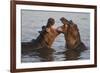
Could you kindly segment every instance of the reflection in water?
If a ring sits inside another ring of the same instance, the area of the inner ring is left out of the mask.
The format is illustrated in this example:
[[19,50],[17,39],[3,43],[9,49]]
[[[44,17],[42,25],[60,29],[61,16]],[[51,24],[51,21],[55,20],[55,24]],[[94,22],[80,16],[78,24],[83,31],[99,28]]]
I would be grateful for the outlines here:
[[[22,53],[22,57],[21,55],[22,59],[21,62],[40,62],[53,61],[54,59],[53,58],[53,54],[54,50],[51,48],[42,48],[35,50],[30,50],[32,51],[28,50],[30,51],[24,51],[26,52]],[[30,58],[31,58],[31,59],[30,60]]]
[[[22,54],[22,62],[48,62],[48,61],[68,61],[68,60],[79,60],[83,58],[81,56],[84,51],[80,51],[75,49],[69,49],[69,50],[68,49],[65,49],[65,50],[59,53],[59,51],[57,52],[57,51],[55,51],[55,48],[41,48],[37,50],[29,51],[25,53],[25,52]],[[56,58],[56,57],[59,57],[59,58]],[[63,56],[61,56],[62,54]],[[56,58],[56,59],[55,58]]]
[[53,61],[53,51],[55,51],[51,48],[42,48],[37,51],[39,54],[38,55],[40,58],[41,62],[44,61]]
[[69,49],[71,50],[66,50],[65,53],[65,60],[76,60],[80,59],[79,56],[80,58],[81,52],[81,51],[74,49]]

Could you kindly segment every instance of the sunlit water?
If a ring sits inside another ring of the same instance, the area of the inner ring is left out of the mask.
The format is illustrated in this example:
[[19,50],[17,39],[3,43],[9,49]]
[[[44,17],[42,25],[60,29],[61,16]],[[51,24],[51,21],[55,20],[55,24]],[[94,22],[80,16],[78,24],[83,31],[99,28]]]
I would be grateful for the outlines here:
[[[27,10],[23,10],[21,11],[22,19],[21,17],[22,21],[21,23],[22,27],[22,33],[21,31],[22,36],[20,37],[22,37],[22,41],[20,42],[27,42],[33,40],[31,39],[36,39],[39,34],[38,31],[40,31],[42,26],[45,25],[46,25],[48,18],[53,17],[55,20],[56,21],[55,26],[60,26],[63,24],[60,22],[60,18],[63,17],[67,18],[69,20],[74,20],[72,21],[78,25],[78,26],[81,37],[82,42],[85,44],[88,49],[89,50],[85,50],[85,51],[80,53],[78,56],[78,60],[89,59],[90,59],[90,14],[88,13],[82,13],[66,12],[56,12],[52,11],[54,12],[50,11],[37,11]],[[65,53],[67,49],[65,49],[65,44],[64,35],[62,34],[60,34],[55,40],[52,46],[52,50],[45,50],[41,53],[37,52],[33,52],[25,55],[23,53],[21,56],[21,62],[39,62],[43,61],[41,62],[48,61],[64,61],[68,59],[68,55],[67,57]],[[43,53],[43,52],[47,52],[48,53]],[[71,52],[74,53],[76,52]]]

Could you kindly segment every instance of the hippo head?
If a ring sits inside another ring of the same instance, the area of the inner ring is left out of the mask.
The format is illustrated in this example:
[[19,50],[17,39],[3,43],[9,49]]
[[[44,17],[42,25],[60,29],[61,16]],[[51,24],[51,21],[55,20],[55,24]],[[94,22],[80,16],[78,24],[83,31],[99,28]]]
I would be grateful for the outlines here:
[[72,49],[76,47],[80,42],[80,35],[79,30],[77,26],[72,20],[69,21],[65,18],[63,17],[60,19],[63,24],[64,28],[68,29],[64,32],[64,34],[67,48]]
[[67,32],[69,29],[74,32],[74,33],[79,31],[77,25],[71,20],[69,21],[65,18],[63,17],[60,19],[63,24],[62,27],[63,32],[66,33],[67,33]]

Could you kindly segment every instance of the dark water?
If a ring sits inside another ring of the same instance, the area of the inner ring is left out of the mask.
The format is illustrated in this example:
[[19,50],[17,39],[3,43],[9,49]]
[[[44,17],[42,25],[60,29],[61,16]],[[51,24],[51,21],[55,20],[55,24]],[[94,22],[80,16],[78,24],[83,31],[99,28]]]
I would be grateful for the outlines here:
[[21,62],[37,62],[54,61],[58,61],[73,60],[77,60],[90,59],[90,14],[88,13],[80,13],[64,12],[59,12],[43,11],[38,11],[26,10],[22,10],[21,15],[22,13],[22,33],[21,31],[22,36],[20,37],[22,37],[21,42],[27,42],[33,40],[31,39],[36,39],[39,34],[38,31],[40,31],[42,26],[45,25],[46,25],[47,20],[49,17],[53,17],[55,20],[56,21],[55,26],[61,26],[62,24],[59,19],[62,17],[66,17],[67,19],[72,20],[78,25],[80,34],[81,35],[81,39],[84,44],[85,44],[88,49],[83,52],[79,52],[75,50],[71,50],[65,49],[65,44],[64,35],[62,34],[59,35],[55,40],[51,48],[52,49],[45,49],[47,48],[41,49],[37,50],[39,51],[34,51],[30,52],[27,54],[22,54],[21,57]]

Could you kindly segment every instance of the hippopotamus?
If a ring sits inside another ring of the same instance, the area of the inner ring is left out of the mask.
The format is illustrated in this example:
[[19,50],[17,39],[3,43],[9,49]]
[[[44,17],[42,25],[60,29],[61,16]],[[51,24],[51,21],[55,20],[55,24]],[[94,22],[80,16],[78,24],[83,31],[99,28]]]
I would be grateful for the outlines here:
[[55,39],[59,34],[64,32],[66,30],[65,25],[60,26],[56,28],[54,25],[55,24],[55,20],[53,18],[49,18],[47,22],[47,25],[46,26],[42,26],[42,30],[40,31],[39,32],[39,36],[35,39],[30,40],[32,41],[26,42],[21,42],[21,44],[22,52],[33,51],[37,49],[50,48],[51,48],[52,45]]
[[68,20],[64,17],[63,17],[60,19],[63,24],[65,25],[67,30],[66,31],[65,33],[64,31],[65,42],[66,40],[65,45],[65,47],[68,49],[75,49],[79,51],[82,51],[87,49],[87,48],[83,42],[82,42],[81,38],[77,24],[75,24],[71,19],[70,21]]

